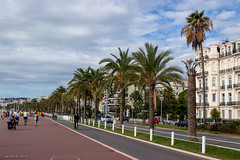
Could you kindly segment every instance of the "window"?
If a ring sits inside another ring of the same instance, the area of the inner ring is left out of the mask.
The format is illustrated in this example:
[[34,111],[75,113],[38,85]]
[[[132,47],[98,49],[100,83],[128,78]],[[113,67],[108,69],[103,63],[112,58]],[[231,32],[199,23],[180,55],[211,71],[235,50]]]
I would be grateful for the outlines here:
[[225,119],[225,110],[222,110],[222,119]]
[[199,118],[201,118],[202,117],[201,110],[199,110]]
[[205,102],[208,102],[208,94],[205,94]]
[[202,89],[202,82],[203,81],[199,80],[199,89]]
[[232,47],[228,46],[228,52],[231,53],[231,48]]
[[206,119],[208,117],[207,114],[208,113],[206,109],[205,112]]
[[177,85],[176,90],[178,90],[178,86]]
[[232,79],[233,78],[229,77],[229,85],[232,85]]
[[225,94],[222,94],[222,102],[225,102]]
[[212,95],[212,102],[216,102],[216,94],[214,92]]
[[222,82],[222,86],[225,86],[225,80],[223,78]]
[[232,95],[233,94],[229,93],[229,102],[232,102]]
[[216,78],[213,78],[212,81],[212,86],[216,86]]
[[229,119],[232,119],[232,110],[229,110]]
[[208,87],[208,79],[206,77],[205,82],[205,86]]
[[199,100],[200,106],[202,101],[202,96],[200,94],[199,96]]
[[238,43],[238,49],[240,49],[240,43]]

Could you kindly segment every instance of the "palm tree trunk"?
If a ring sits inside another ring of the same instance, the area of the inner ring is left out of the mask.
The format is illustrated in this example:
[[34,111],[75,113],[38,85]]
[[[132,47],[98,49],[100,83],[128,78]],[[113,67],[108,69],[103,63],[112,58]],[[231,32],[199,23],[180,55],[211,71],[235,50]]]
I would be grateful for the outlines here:
[[78,96],[78,103],[77,101],[78,105],[78,109],[79,115],[81,118],[81,98],[82,97]]
[[97,120],[97,116],[98,108],[97,95],[95,92],[94,99],[95,108],[94,113],[94,118],[96,122]]
[[203,48],[201,43],[200,45],[201,49],[201,53],[202,65],[202,74],[203,88],[203,123],[206,124],[206,114],[205,109],[206,111],[205,100],[206,95],[205,92],[205,75],[204,71],[205,73],[204,68],[204,63]]
[[191,69],[190,69],[187,71],[188,75],[188,139],[191,140],[196,140],[196,108],[196,87],[195,72],[195,68]]
[[149,128],[154,130],[154,94],[155,86],[156,85],[152,84],[150,85],[149,86],[149,106],[150,114],[149,112],[150,123]]
[[121,92],[120,107],[120,127],[122,127],[123,123],[123,113],[125,105],[125,89],[124,87],[123,89],[124,85],[123,83],[120,87],[121,87]]
[[85,92],[84,99],[84,119],[86,119],[86,113],[87,99],[87,92]]

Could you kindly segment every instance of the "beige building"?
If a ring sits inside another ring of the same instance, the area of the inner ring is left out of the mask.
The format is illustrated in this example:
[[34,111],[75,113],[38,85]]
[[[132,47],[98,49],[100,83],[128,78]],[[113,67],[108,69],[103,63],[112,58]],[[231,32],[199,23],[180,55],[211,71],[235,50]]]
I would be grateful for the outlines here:
[[[210,45],[210,47],[203,47],[203,51],[205,66],[205,74],[206,80],[205,78],[206,98],[206,117],[211,118],[210,112],[213,108],[217,108],[220,112],[221,119],[240,119],[240,38],[234,42],[230,42],[227,40],[218,45],[216,44]],[[196,69],[197,73],[196,80],[196,97],[197,111],[196,109],[197,118],[203,118],[203,108],[202,104],[203,100],[202,95],[202,69],[200,64],[201,60],[200,51],[196,51],[196,62],[197,66]]]

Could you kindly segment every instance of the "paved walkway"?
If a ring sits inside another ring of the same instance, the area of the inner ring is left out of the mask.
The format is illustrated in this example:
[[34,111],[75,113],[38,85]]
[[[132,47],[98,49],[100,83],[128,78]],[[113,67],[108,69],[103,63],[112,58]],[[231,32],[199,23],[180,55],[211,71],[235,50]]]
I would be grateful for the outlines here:
[[23,118],[21,117],[19,125],[16,130],[7,130],[7,117],[3,120],[0,119],[0,160],[39,160],[85,160],[83,159],[92,160],[99,160],[116,159],[127,160],[131,158],[124,155],[108,147],[102,145],[87,138],[72,130],[66,128],[46,118],[42,119],[40,117],[37,128],[34,125],[34,121],[32,117],[28,120],[28,123],[25,127],[23,124]]

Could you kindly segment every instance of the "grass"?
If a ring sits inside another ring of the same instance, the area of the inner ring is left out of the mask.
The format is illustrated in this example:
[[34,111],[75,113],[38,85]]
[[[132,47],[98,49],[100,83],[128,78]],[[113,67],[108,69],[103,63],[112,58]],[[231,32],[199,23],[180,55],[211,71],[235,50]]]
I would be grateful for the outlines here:
[[[170,138],[157,135],[153,135],[153,143],[164,145],[170,147],[179,149],[195,153],[199,154],[203,154],[201,153],[202,147],[202,145],[203,144],[190,141],[186,141],[177,139],[175,139],[174,144],[174,146],[171,146],[171,140]],[[240,152],[238,151],[222,148],[209,145],[206,145],[206,152],[204,155],[224,160],[239,160],[240,158]],[[134,132],[133,130],[125,129],[124,131],[124,135],[126,136],[133,137],[139,139],[146,141],[150,141],[150,135],[146,133],[141,132],[137,132],[137,135],[138,136],[134,137]],[[122,134],[122,129],[120,128],[116,128],[115,126],[115,131],[112,131],[112,127],[107,125],[106,130],[117,133]],[[104,129],[104,125],[102,123],[99,128]],[[97,124],[96,122],[94,127],[98,128],[98,122]],[[177,127],[174,129],[178,129],[180,127]],[[92,126],[92,122],[90,125]],[[161,125],[159,126],[164,126],[162,125]]]

